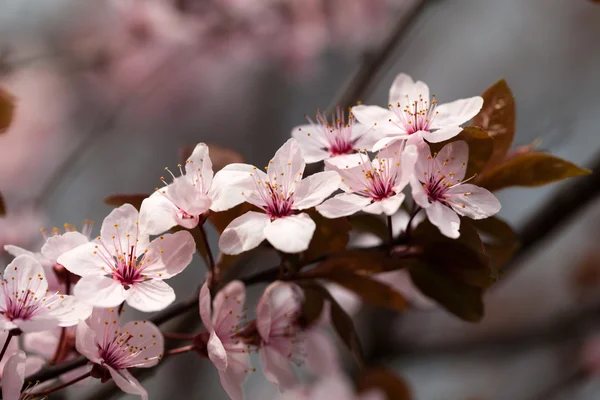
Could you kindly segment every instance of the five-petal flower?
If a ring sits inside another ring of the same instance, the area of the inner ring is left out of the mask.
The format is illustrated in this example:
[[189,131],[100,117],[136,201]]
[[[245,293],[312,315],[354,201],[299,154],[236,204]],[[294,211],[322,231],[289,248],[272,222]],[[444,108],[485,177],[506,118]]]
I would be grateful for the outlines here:
[[114,309],[95,309],[87,322],[81,321],[77,327],[76,342],[76,349],[104,372],[108,372],[114,381],[124,392],[141,396],[145,400],[149,399],[147,392],[128,370],[128,368],[149,368],[154,366],[162,359],[164,348],[164,342],[163,337],[158,327],[149,321],[132,321],[120,326],[120,317]]
[[231,185],[229,191],[235,194],[244,193],[248,202],[262,209],[264,213],[250,211],[232,221],[223,232],[219,241],[220,250],[226,254],[236,254],[253,249],[266,239],[277,249],[286,253],[298,253],[307,249],[315,229],[315,223],[307,213],[296,214],[295,211],[308,209],[318,205],[339,187],[341,181],[339,175],[333,171],[320,172],[302,179],[305,164],[302,153],[295,139],[289,139],[277,152],[270,162],[266,174],[253,166],[245,164],[232,164],[222,169],[237,178],[236,183]]
[[398,74],[390,88],[388,110],[378,106],[371,106],[361,105],[353,107],[352,111],[358,121],[370,127],[374,127],[379,134],[385,136],[374,145],[372,150],[377,151],[398,140],[407,139],[414,134],[418,134],[429,142],[435,143],[447,140],[459,134],[462,129],[460,125],[468,121],[478,114],[483,104],[483,99],[479,96],[466,99],[460,99],[450,103],[439,105],[434,95],[430,99],[429,88],[423,81],[414,82],[412,78],[405,74]]
[[501,207],[496,197],[486,189],[467,183],[464,179],[468,162],[469,150],[467,143],[463,141],[458,141],[447,144],[438,153],[431,154],[428,145],[419,146],[419,155],[415,168],[415,174],[411,180],[412,196],[416,203],[424,209],[431,223],[437,226],[441,233],[451,238],[459,237],[460,220],[458,215],[476,219],[481,219],[489,217],[497,213]]
[[0,329],[8,330],[17,329],[23,332],[32,332],[49,330],[59,326],[63,327],[76,325],[80,320],[88,317],[92,311],[91,307],[79,301],[74,296],[64,295],[59,292],[48,292],[48,285],[42,265],[35,259],[27,255],[22,255],[17,257],[6,267],[1,284],[0,301]]
[[95,242],[81,245],[59,257],[58,262],[71,272],[82,277],[74,288],[74,295],[89,304],[99,307],[115,307],[125,301],[131,306],[141,311],[149,312],[161,310],[175,300],[175,292],[164,280],[172,277],[183,271],[189,264],[195,251],[195,242],[190,233],[186,231],[162,235],[149,243],[149,236],[138,221],[138,212],[131,204],[126,204],[110,212],[103,222],[99,239]]
[[372,160],[366,154],[362,153],[341,158],[334,163],[326,160],[326,167],[336,171],[342,176],[342,188],[345,192],[327,200],[316,208],[322,215],[328,218],[336,218],[353,214],[361,210],[370,213],[392,215],[397,212],[405,197],[402,191],[409,181],[417,158],[417,147],[413,145],[405,146],[405,142],[398,142],[378,152],[377,156]]

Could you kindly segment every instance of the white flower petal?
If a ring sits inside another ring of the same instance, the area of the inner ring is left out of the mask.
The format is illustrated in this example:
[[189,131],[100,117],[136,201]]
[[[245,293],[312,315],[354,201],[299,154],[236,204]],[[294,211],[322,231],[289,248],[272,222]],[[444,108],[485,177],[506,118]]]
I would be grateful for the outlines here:
[[444,175],[447,182],[452,181],[455,183],[463,180],[466,172],[469,154],[469,147],[467,143],[461,140],[462,141],[455,141],[446,145],[440,150],[435,159],[435,168],[440,171],[439,175]]
[[[52,302],[52,306],[47,306],[45,314],[46,315],[57,320],[59,326],[64,327],[77,325],[80,320],[85,320],[91,315],[93,308],[88,304],[81,301],[73,296],[65,295],[60,298]],[[36,320],[35,316],[30,320]]]
[[237,325],[239,317],[243,313],[245,298],[245,288],[244,283],[238,280],[234,280],[226,285],[225,287],[216,294],[213,303],[213,318],[214,330],[220,335],[225,335],[229,333],[231,329],[231,327]]
[[87,358],[89,360],[95,363],[100,363],[101,360],[98,353],[98,344],[96,332],[88,326],[88,324],[81,320],[78,324],[76,334],[76,343],[75,343],[77,351]]
[[157,190],[147,198],[143,200],[140,210],[140,229],[144,232],[150,235],[154,235],[162,233],[177,225],[178,225],[177,213],[178,209],[166,196],[168,193],[168,186]]
[[183,176],[185,177],[176,178],[168,187],[168,193],[169,197],[177,207],[184,211],[188,214],[194,216],[199,216],[208,210],[211,205],[211,198],[207,195],[208,188],[199,187],[200,183],[193,180],[194,177]]
[[278,149],[273,158],[269,163],[267,174],[272,182],[289,182],[288,186],[292,191],[295,185],[293,182],[301,179],[305,168],[305,164],[302,152],[298,144],[295,139],[291,138]]
[[327,334],[320,327],[316,326],[306,331],[304,339],[306,351],[306,363],[309,369],[319,376],[325,376],[333,374],[337,372],[341,372],[340,362],[336,346],[332,341],[331,336]]
[[432,129],[441,128],[447,126],[453,126],[460,125],[470,120],[478,114],[483,105],[483,99],[479,95],[474,97],[465,99],[461,99],[448,103],[440,105],[436,108],[437,114],[432,124]]
[[436,201],[431,204],[430,207],[426,208],[426,213],[428,218],[433,225],[437,226],[441,233],[446,236],[454,239],[459,237],[460,219],[454,210]]
[[110,307],[115,307],[121,304],[125,299],[125,289],[119,282],[107,277],[95,275],[83,276],[79,281],[78,281],[73,290],[75,297],[86,303],[97,307],[101,307],[105,308]]
[[[65,253],[58,257],[57,262],[65,267],[69,271],[80,276],[89,276],[91,275],[102,276],[111,270],[106,261],[109,256],[100,245],[93,243],[88,243],[79,246]],[[100,256],[103,253],[105,257]]]
[[422,137],[426,140],[431,143],[438,143],[452,138],[458,135],[463,129],[458,126],[446,126],[432,132],[428,131],[422,131]]
[[212,322],[211,299],[211,295],[206,280],[201,288],[199,298],[199,310],[202,321],[207,331],[210,332],[214,330]]
[[75,232],[67,232],[61,235],[51,236],[41,248],[41,254],[46,258],[50,260],[56,260],[63,254],[81,245],[89,242],[89,238],[79,232],[73,231]]
[[363,208],[363,211],[373,214],[385,214],[390,216],[396,213],[400,207],[406,196],[402,193],[398,193],[398,194],[380,201],[375,201],[371,204]]
[[118,371],[107,365],[104,366],[109,370],[109,372],[116,385],[122,390],[127,393],[141,396],[141,400],[148,400],[148,393],[139,382],[126,369],[118,370]]
[[288,357],[281,354],[274,348],[268,345],[264,345],[260,350],[260,353],[263,366],[263,372],[266,379],[278,386],[279,390],[282,391],[291,388],[297,384],[297,379],[293,371],[292,371]]
[[265,237],[275,248],[285,253],[298,253],[307,249],[316,227],[315,223],[307,213],[293,215],[277,219],[268,224],[264,230]]
[[126,367],[148,368],[157,365],[164,353],[164,338],[159,328],[151,322],[143,320],[144,321],[131,321],[122,326],[120,332],[128,332],[132,337],[128,340],[128,345],[141,349],[134,357],[128,359]]
[[415,202],[421,207],[425,209],[431,206],[428,196],[423,187],[422,183],[417,180],[414,176],[410,181],[411,191],[412,197]]
[[143,312],[152,312],[159,311],[165,308],[175,300],[176,296],[173,288],[163,281],[155,279],[151,279],[143,282],[133,284],[125,293],[125,296],[127,304],[136,309]]
[[26,356],[23,351],[19,351],[9,358],[4,368],[2,376],[2,398],[5,400],[19,400],[21,397],[21,389],[24,383],[26,363]]
[[[29,289],[33,297],[43,298],[46,294],[48,288],[48,284],[45,276],[45,272],[42,266],[37,260],[30,256],[26,255],[20,255],[13,260],[6,268],[3,275],[4,279],[9,282],[14,280],[15,287],[21,290]],[[35,284],[31,283],[35,278]]]
[[420,81],[414,82],[412,78],[408,75],[400,72],[396,77],[390,88],[389,95],[389,103],[397,104],[399,101],[403,110],[406,105],[410,105],[415,101],[419,100],[420,97],[429,102],[430,95],[428,86],[424,82]]
[[377,141],[373,146],[372,151],[379,151],[395,143],[400,140],[405,140],[409,138],[409,135],[405,134],[407,135],[402,135],[386,136]]
[[246,201],[247,192],[248,193],[256,189],[256,185],[253,176],[258,172],[262,172],[252,165],[239,163],[234,163],[226,166],[215,174],[209,195],[212,199],[211,210],[217,212],[227,210]]
[[322,215],[327,218],[337,218],[354,214],[370,204],[371,199],[366,197],[353,194],[342,193],[326,201],[322,204],[316,207],[316,210]]
[[297,142],[301,150],[306,163],[312,163],[324,160],[330,157],[328,151],[324,150],[324,144],[321,137],[322,136],[321,131],[318,127],[314,127],[311,125],[304,125],[293,128],[292,132],[292,136]]
[[227,367],[227,353],[223,344],[218,336],[214,330],[210,335],[207,345],[207,352],[210,359],[218,370],[222,372],[226,371]]
[[500,211],[501,205],[497,198],[490,192],[483,188],[470,184],[463,184],[452,187],[448,190],[448,194],[453,195],[448,200],[453,209],[460,215],[475,219],[483,219],[491,216]]
[[213,176],[213,171],[212,162],[209,155],[209,149],[207,145],[203,143],[198,143],[194,149],[191,155],[187,160],[185,165],[186,175],[191,177],[195,177],[203,180],[203,185],[206,190],[211,187]]
[[129,252],[132,245],[136,245],[138,253],[148,246],[149,240],[148,234],[140,231],[138,224],[138,211],[130,204],[124,204],[111,212],[103,221],[100,233],[100,237],[104,245],[113,255]]
[[232,400],[244,400],[243,384],[247,376],[250,369],[250,361],[248,352],[242,353],[240,348],[234,351],[229,351],[227,359],[228,366],[226,371],[223,372],[219,371],[220,380],[221,384],[226,392]]
[[352,113],[355,117],[357,121],[369,128],[374,130],[379,135],[392,135],[407,133],[399,125],[399,121],[394,113],[388,109],[377,106],[360,105],[352,107]]
[[189,265],[196,250],[194,238],[188,231],[179,231],[172,234],[165,234],[153,240],[148,247],[148,251],[145,255],[142,261],[142,275],[163,279],[167,279],[180,273]]
[[293,208],[299,210],[311,208],[320,204],[335,191],[339,188],[341,181],[340,175],[335,171],[327,171],[316,173],[300,181],[296,186],[296,190],[294,194],[294,201]]
[[235,255],[252,249],[258,246],[265,238],[265,228],[271,219],[265,214],[251,211],[233,220],[223,232],[219,240],[219,248],[225,254]]

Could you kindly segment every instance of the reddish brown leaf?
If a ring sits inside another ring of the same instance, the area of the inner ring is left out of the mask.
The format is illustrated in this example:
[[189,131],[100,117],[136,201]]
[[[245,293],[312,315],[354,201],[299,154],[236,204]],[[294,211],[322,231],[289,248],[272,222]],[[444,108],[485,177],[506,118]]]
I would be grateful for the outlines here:
[[108,197],[104,199],[105,204],[110,205],[115,207],[119,207],[125,204],[129,204],[133,205],[136,209],[140,209],[142,201],[150,195],[147,194],[115,194]]
[[352,227],[347,218],[329,219],[321,216],[316,210],[312,209],[307,211],[317,226],[308,249],[304,252],[303,257],[306,261],[316,260],[326,254],[339,252],[346,249],[349,239],[349,234]]

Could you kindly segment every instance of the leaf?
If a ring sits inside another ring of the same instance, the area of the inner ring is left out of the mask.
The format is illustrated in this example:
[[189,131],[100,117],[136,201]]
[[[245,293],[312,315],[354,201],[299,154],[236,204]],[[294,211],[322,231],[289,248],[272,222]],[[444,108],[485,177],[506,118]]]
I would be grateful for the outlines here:
[[[223,168],[227,165],[233,163],[243,163],[245,160],[242,154],[232,149],[215,144],[208,144],[210,158],[213,165],[213,170],[215,173]],[[180,149],[180,155],[181,163],[185,164],[186,160],[190,157],[194,149],[192,146],[185,146]]]
[[366,233],[370,233],[385,241],[388,240],[388,230],[386,222],[382,219],[375,215],[369,214],[358,214],[350,217],[350,223],[353,230]]
[[115,207],[119,207],[127,203],[132,205],[139,210],[141,206],[142,201],[150,195],[147,194],[117,194],[106,197],[104,200],[104,203]]
[[562,180],[571,177],[586,175],[592,172],[588,169],[582,168],[570,162],[554,156],[544,153],[532,153],[518,156],[486,173],[477,184],[491,191],[496,191],[507,187],[518,186],[535,187]]
[[0,193],[0,216],[5,216],[6,214],[6,206],[4,198]]
[[435,226],[427,219],[421,222],[414,230],[412,234],[412,243],[424,246],[425,245],[434,244],[442,242],[451,243],[461,243],[469,247],[473,250],[479,253],[484,253],[483,245],[479,235],[470,223],[470,220],[465,218],[461,218],[460,235],[458,239],[452,239],[440,233],[439,229]]
[[447,144],[457,141],[466,141],[469,147],[469,157],[465,177],[469,178],[481,172],[489,161],[494,148],[494,139],[484,130],[477,127],[468,126],[463,128],[460,134],[449,140],[439,143],[431,143],[430,146],[432,152],[438,152]]
[[437,301],[440,305],[453,314],[466,321],[473,322],[479,321],[483,318],[484,312],[484,307],[482,299],[482,289],[464,283],[457,280],[441,269],[423,262],[419,262],[409,269],[413,283],[427,296]]
[[412,392],[409,386],[404,380],[387,369],[380,367],[369,369],[359,377],[357,384],[358,393],[363,393],[368,391],[371,389],[379,389],[385,392],[388,400],[408,400],[412,399]]
[[305,329],[313,325],[322,315],[325,299],[320,290],[314,290],[311,285],[303,286],[304,292],[304,301],[302,305],[301,314],[299,321]]
[[328,219],[322,216],[314,209],[307,210],[307,212],[316,224],[316,228],[308,248],[303,254],[303,259],[309,262],[318,259],[323,255],[342,251],[347,248],[351,226],[347,218]]
[[379,307],[387,308],[392,310],[401,312],[406,310],[408,306],[407,302],[403,295],[395,290],[391,287],[383,283],[366,276],[345,272],[340,273],[338,272],[323,277],[330,281],[338,284],[355,293],[364,301],[374,306]]
[[0,134],[5,132],[8,128],[13,120],[15,108],[14,103],[14,97],[10,94],[0,88]]
[[487,168],[492,168],[501,163],[509,150],[514,139],[516,124],[516,110],[514,97],[506,81],[501,79],[485,91],[482,95],[484,102],[483,106],[479,114],[473,118],[472,124],[486,130],[493,139],[493,151],[488,163]]
[[352,320],[326,288],[314,281],[301,281],[300,285],[306,293],[307,290],[316,292],[323,298],[329,301],[330,305],[331,322],[333,326],[340,338],[349,349],[360,366],[364,365],[362,348]]
[[517,235],[506,222],[496,217],[491,217],[481,220],[472,220],[470,222],[481,235],[484,246],[484,251],[491,259],[493,273],[498,276],[503,266],[511,259],[519,247],[519,243]]
[[210,212],[208,219],[212,224],[215,228],[220,235],[225,229],[233,220],[249,211],[258,211],[258,208],[248,203],[242,203],[237,206],[225,211],[219,212]]

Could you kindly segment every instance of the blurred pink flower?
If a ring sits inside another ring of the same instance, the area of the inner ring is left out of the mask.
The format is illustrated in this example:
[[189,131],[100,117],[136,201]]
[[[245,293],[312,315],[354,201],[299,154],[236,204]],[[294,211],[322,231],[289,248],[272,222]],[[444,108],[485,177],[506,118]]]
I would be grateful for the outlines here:
[[331,400],[335,399],[354,400],[384,400],[388,397],[379,389],[372,389],[360,394],[355,394],[346,378],[340,375],[332,375],[320,380],[313,387],[305,386],[298,387],[293,390],[286,392],[282,395],[281,400]]
[[[32,208],[24,208],[22,209],[13,211],[9,209],[9,212],[4,217],[0,217],[0,251],[4,251],[14,256],[21,254],[23,252],[13,252],[13,249],[24,247],[29,247],[40,240],[40,229],[45,223],[45,219],[42,214]],[[29,254],[41,260],[42,257],[40,253],[34,255],[29,252],[25,251]]]

